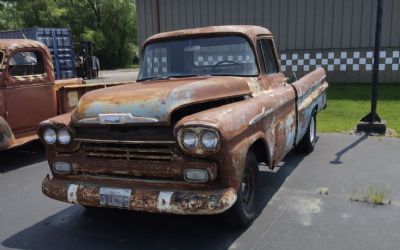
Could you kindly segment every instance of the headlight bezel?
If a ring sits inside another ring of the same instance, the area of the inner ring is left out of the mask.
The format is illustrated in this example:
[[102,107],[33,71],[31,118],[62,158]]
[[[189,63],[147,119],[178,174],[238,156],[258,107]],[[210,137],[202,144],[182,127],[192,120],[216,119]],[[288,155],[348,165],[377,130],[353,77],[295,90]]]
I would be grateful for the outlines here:
[[[216,154],[220,150],[222,143],[222,141],[220,131],[213,127],[199,126],[188,126],[186,127],[182,127],[177,130],[176,137],[178,143],[182,150],[183,150],[188,153],[202,155],[207,155]],[[215,148],[216,149],[210,149],[204,146],[202,142],[202,138],[205,133],[208,133],[206,132],[210,132],[215,134],[217,138],[217,144]],[[197,142],[196,146],[192,149],[187,148],[184,144],[183,141],[183,137],[185,133],[193,133],[197,135]]]
[[[38,130],[38,134],[43,143],[47,146],[56,146],[62,148],[69,147],[73,144],[74,140],[74,133],[72,129],[66,125],[61,126],[58,124],[46,124],[41,126]],[[45,139],[45,134],[47,130],[51,130],[54,131],[55,135],[55,142],[51,143],[47,143],[49,142]],[[63,133],[63,131],[67,132],[69,136],[69,140],[68,143],[63,143],[60,139],[60,132]]]

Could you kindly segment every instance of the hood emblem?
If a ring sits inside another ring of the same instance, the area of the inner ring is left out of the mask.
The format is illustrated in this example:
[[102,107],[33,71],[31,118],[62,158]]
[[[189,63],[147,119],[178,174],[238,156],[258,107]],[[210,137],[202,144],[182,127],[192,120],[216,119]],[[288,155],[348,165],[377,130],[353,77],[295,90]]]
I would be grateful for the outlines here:
[[109,113],[105,114],[99,114],[98,117],[86,118],[80,120],[79,123],[90,124],[105,124],[103,125],[112,124],[125,124],[146,123],[151,123],[158,122],[158,120],[154,118],[146,117],[133,116],[132,114],[128,113]]
[[113,114],[99,114],[98,116],[100,125],[101,124],[125,124],[128,119],[131,118],[132,120],[133,116],[131,114],[127,113],[117,113]]

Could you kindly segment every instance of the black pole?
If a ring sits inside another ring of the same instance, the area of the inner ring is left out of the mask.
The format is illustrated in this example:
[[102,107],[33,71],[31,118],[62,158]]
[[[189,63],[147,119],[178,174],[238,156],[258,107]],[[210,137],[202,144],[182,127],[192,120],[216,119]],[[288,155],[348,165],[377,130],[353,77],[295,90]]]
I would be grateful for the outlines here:
[[372,121],[370,122],[374,122],[376,121],[380,122],[380,118],[377,115],[376,108],[377,110],[377,87],[379,76],[379,62],[380,56],[379,54],[381,38],[382,22],[382,13],[383,11],[382,0],[377,0],[377,16],[376,25],[375,44],[374,55],[373,76],[372,90],[371,105]]
[[383,5],[383,0],[377,0],[377,13],[375,35],[374,62],[373,67],[372,89],[371,100],[371,110],[369,114],[362,118],[360,122],[357,127],[357,131],[367,132],[384,133],[386,132],[386,125],[383,123],[381,123],[381,119],[377,113],[377,88],[379,77],[380,44],[381,40],[382,21]]

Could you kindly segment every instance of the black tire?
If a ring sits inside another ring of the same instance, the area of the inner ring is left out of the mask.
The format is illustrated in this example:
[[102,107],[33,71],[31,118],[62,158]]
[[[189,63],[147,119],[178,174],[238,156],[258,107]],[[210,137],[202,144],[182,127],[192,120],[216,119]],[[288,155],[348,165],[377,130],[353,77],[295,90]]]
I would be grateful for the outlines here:
[[222,218],[227,225],[235,227],[245,227],[254,220],[257,214],[256,209],[257,202],[258,181],[258,163],[254,154],[251,151],[247,154],[242,175],[241,184],[237,195],[237,199],[234,205],[227,211],[222,214]]
[[317,135],[317,125],[316,114],[316,110],[314,110],[311,117],[306,133],[296,147],[296,149],[299,153],[308,154],[312,152],[313,152],[316,143]]

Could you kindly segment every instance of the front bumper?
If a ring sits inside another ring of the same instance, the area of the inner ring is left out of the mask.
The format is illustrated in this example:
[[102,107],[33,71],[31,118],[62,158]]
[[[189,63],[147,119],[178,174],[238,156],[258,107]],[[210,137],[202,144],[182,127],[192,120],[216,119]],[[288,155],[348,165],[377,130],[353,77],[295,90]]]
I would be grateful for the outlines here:
[[[182,214],[216,214],[221,213],[229,209],[235,202],[237,198],[236,192],[234,188],[228,188],[209,191],[188,191],[154,190],[148,189],[132,188],[129,210],[163,213]],[[43,181],[42,186],[42,192],[47,196],[54,199],[66,202],[88,206],[92,206],[101,207],[99,199],[99,189],[104,186],[97,183],[92,183],[88,181],[83,182],[51,178],[47,175]]]

